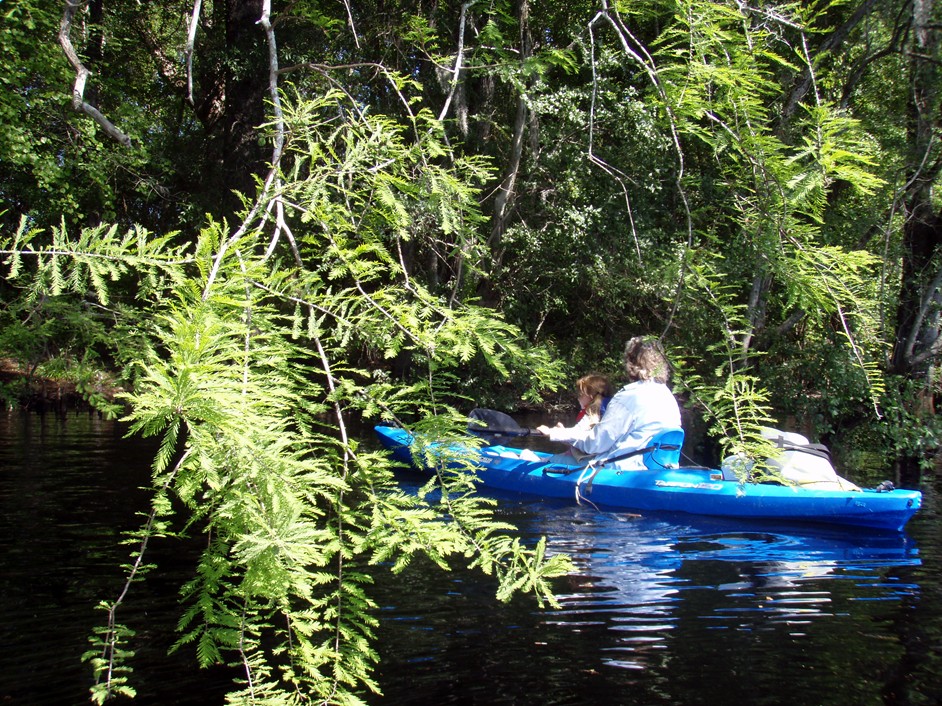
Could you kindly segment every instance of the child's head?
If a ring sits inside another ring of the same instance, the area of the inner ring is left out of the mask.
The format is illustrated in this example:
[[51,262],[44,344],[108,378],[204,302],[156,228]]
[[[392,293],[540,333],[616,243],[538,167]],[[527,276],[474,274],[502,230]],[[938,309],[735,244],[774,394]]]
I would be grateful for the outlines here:
[[604,398],[613,396],[613,390],[610,382],[608,378],[602,375],[594,374],[588,374],[576,381],[575,387],[580,403],[586,411],[596,414],[600,414],[601,406]]

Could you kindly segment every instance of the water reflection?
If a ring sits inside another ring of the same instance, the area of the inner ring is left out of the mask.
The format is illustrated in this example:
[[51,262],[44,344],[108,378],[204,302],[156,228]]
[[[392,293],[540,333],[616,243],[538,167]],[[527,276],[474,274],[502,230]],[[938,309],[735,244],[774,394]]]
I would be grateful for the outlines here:
[[644,656],[654,650],[666,649],[670,636],[682,620],[691,620],[685,602],[696,602],[696,620],[709,625],[711,631],[747,629],[758,617],[766,628],[781,623],[794,633],[813,620],[835,617],[843,601],[897,601],[914,598],[919,586],[901,579],[890,570],[922,564],[914,542],[908,535],[847,533],[825,529],[750,527],[708,519],[642,517],[586,511],[582,508],[544,507],[526,523],[530,531],[549,535],[551,548],[571,555],[577,570],[558,594],[562,607],[547,621],[562,628],[578,630],[588,625],[607,626],[609,634],[605,665],[636,669],[645,667]]
[[415,693],[447,703],[521,703],[714,704],[740,701],[751,704],[835,704],[894,703],[880,698],[880,679],[850,679],[848,675],[880,674],[904,657],[910,638],[898,632],[901,620],[923,601],[915,572],[923,570],[923,559],[911,536],[790,527],[748,526],[686,516],[637,516],[597,512],[582,507],[502,499],[502,518],[513,523],[531,540],[546,535],[551,550],[571,555],[577,571],[557,584],[558,609],[539,611],[520,599],[507,606],[495,606],[485,585],[458,570],[445,584],[423,572],[392,585],[402,591],[403,601],[390,600],[383,608],[384,661],[380,682],[392,703],[422,703]]

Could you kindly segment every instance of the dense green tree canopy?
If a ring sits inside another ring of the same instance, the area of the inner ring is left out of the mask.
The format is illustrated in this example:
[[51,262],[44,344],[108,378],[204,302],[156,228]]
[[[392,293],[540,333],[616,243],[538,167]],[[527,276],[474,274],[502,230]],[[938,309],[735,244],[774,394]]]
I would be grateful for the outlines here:
[[[503,599],[523,588],[546,600],[566,561],[509,539],[464,475],[443,472],[415,499],[397,492],[389,461],[365,448],[350,422],[390,418],[437,437],[459,431],[466,408],[550,400],[587,368],[618,374],[621,343],[639,332],[661,336],[676,362],[675,388],[726,452],[747,450],[770,420],[915,460],[938,444],[932,406],[937,385],[942,226],[934,187],[940,175],[938,2],[709,2],[705,0],[575,3],[528,0],[481,2],[197,0],[191,4],[121,0],[24,0],[0,9],[5,24],[0,69],[0,253],[4,266],[0,351],[30,375],[73,379],[89,401],[163,441],[154,465],[154,500],[128,586],[152,569],[141,557],[147,542],[198,532],[207,546],[185,591],[180,646],[195,646],[200,663],[237,663],[246,679],[231,696],[236,703],[354,702],[371,687],[370,572],[423,554],[443,567],[464,560],[496,574]],[[120,621],[123,596],[102,604],[109,616],[90,657],[99,679],[93,699],[131,692],[124,650],[134,637]],[[105,371],[116,376],[126,395],[111,401],[100,384]]]

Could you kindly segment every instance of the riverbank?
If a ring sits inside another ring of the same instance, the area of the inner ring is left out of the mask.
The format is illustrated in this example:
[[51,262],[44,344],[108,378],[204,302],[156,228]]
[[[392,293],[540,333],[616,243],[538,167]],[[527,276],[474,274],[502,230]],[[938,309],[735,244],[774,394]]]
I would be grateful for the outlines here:
[[113,405],[121,389],[108,374],[101,372],[93,373],[87,380],[77,383],[74,379],[58,378],[24,370],[15,360],[8,358],[0,358],[0,399],[8,410],[17,407],[42,412],[64,412],[72,410],[84,410],[101,409],[102,405]]

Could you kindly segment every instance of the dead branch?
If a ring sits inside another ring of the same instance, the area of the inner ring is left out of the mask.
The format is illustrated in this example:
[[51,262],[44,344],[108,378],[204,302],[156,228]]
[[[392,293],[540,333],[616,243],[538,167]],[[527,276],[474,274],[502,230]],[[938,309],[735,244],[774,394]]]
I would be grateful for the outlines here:
[[186,60],[187,88],[187,99],[190,105],[195,105],[193,94],[193,57],[196,35],[199,19],[201,12],[201,0],[195,0],[191,16],[188,22],[187,42],[184,52]]
[[72,105],[75,110],[91,117],[110,137],[126,147],[131,147],[131,139],[106,118],[99,110],[85,101],[84,96],[85,85],[91,72],[80,60],[70,38],[72,23],[76,12],[84,4],[76,0],[65,0],[65,8],[61,22],[58,38],[63,51],[76,72],[76,79],[73,87],[72,98]]
[[[595,94],[598,88],[595,70],[594,27],[603,21],[607,22],[615,32],[624,53],[645,72],[649,80],[661,98],[663,107],[669,122],[671,136],[677,160],[676,186],[686,214],[687,242],[684,255],[681,262],[681,269],[676,288],[674,301],[668,321],[664,329],[664,335],[669,330],[680,304],[680,294],[683,288],[687,270],[686,253],[693,251],[693,219],[687,194],[683,184],[685,166],[684,153],[675,117],[665,90],[661,83],[653,58],[644,46],[629,30],[618,13],[617,8],[611,11],[607,0],[602,0],[602,8],[589,23],[589,30],[593,45],[592,51],[593,95],[590,116],[588,153],[591,162],[599,166],[604,166],[604,161],[595,157],[594,150]],[[629,215],[631,211],[629,202]]]

